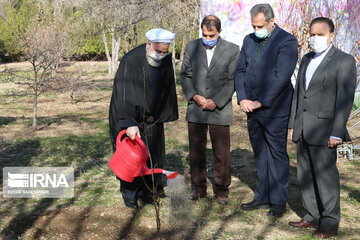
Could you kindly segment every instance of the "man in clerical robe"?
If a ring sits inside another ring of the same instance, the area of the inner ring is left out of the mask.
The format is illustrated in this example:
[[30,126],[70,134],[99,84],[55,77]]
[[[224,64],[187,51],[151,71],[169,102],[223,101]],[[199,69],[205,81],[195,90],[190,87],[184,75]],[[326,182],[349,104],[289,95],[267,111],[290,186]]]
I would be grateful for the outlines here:
[[[168,51],[170,43],[174,40],[175,34],[160,28],[150,30],[145,34],[148,42],[133,49],[125,55],[122,59],[114,80],[113,91],[110,105],[109,116],[110,136],[114,152],[116,148],[116,138],[121,130],[126,129],[127,136],[134,140],[136,135],[142,138],[147,145],[153,164],[153,168],[163,168],[165,152],[164,122],[170,122],[178,119],[178,112],[175,81],[171,55]],[[138,208],[138,198],[145,203],[153,203],[153,186],[151,176],[136,177],[132,183],[120,180],[120,190],[124,199],[125,205],[132,208]],[[164,196],[163,185],[161,179],[161,175],[156,174],[154,179],[155,187],[155,192],[160,196]],[[150,166],[150,160],[147,161],[149,168]]]

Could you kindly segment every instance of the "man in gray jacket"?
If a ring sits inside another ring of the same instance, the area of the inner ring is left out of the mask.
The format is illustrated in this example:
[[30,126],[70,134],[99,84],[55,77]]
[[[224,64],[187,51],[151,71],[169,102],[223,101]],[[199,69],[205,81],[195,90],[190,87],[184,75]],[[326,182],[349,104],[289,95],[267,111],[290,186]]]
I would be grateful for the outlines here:
[[311,21],[310,28],[310,44],[312,51],[304,56],[301,62],[292,103],[291,115],[289,123],[289,134],[292,141],[297,143],[297,171],[303,206],[306,212],[300,221],[289,222],[290,226],[301,228],[318,227],[313,236],[321,238],[329,238],[337,233],[340,219],[340,183],[339,174],[336,164],[336,146],[349,139],[346,124],[353,104],[356,81],[356,68],[354,58],[331,45],[334,38],[334,24],[329,18],[319,17]]
[[190,196],[190,200],[197,200],[206,196],[207,183],[206,178],[206,153],[207,131],[209,130],[213,151],[213,159],[214,191],[218,204],[227,204],[228,200],[229,186],[231,182],[230,153],[230,125],[232,122],[232,96],[234,92],[234,74],[239,54],[239,46],[224,40],[219,36],[221,31],[221,22],[216,16],[210,15],[203,19],[201,26],[203,38],[191,41],[187,45],[183,62],[181,69],[181,82],[184,94],[188,102],[188,106],[186,116],[188,123],[189,147],[190,169],[193,192]]

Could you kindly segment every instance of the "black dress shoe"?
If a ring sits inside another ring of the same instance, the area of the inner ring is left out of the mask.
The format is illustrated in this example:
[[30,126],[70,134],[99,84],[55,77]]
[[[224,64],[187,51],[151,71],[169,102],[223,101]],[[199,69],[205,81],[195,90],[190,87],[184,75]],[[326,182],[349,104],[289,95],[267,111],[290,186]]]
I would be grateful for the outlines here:
[[159,189],[158,188],[157,193],[160,198],[166,198],[166,196],[165,192],[163,188]]
[[243,210],[249,210],[262,209],[266,209],[270,207],[269,203],[259,202],[258,202],[255,200],[252,201],[248,203],[242,204],[241,204],[240,208]]
[[156,191],[158,196],[160,197],[158,198],[166,198],[166,195],[163,187],[161,186],[162,187],[159,186]]
[[147,197],[145,198],[140,198],[141,201],[145,204],[153,204],[153,198],[151,197]]
[[138,195],[138,199],[140,199],[142,203],[147,204],[152,204],[153,202],[153,194],[150,190],[146,189],[143,189],[139,191],[138,190],[137,197]]
[[282,217],[283,215],[286,211],[286,205],[284,204],[282,205],[272,205],[267,215],[269,216],[278,217]]
[[137,209],[139,207],[137,201],[133,200],[128,200],[124,201],[125,205],[130,208]]

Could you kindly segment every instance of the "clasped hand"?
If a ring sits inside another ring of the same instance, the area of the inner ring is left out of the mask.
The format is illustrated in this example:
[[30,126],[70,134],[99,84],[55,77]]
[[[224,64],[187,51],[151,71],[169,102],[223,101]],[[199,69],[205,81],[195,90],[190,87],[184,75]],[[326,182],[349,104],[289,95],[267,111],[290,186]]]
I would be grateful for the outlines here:
[[215,102],[211,99],[207,99],[204,97],[200,95],[195,95],[193,98],[193,99],[201,108],[201,109],[205,110],[209,110],[211,111],[215,110],[216,106]]
[[328,147],[331,148],[336,148],[337,146],[342,144],[342,140],[335,139],[331,137],[330,137],[328,141]]
[[253,101],[245,99],[239,102],[240,106],[240,109],[245,112],[252,112],[257,109],[262,107],[262,105],[259,101],[255,100],[257,101]]
[[[328,147],[331,148],[336,148],[337,146],[342,144],[342,140],[341,139],[337,140],[339,139],[335,139],[331,137],[330,137],[328,141]],[[289,140],[290,138],[291,142],[295,143],[297,142],[293,140],[293,129],[289,129]]]

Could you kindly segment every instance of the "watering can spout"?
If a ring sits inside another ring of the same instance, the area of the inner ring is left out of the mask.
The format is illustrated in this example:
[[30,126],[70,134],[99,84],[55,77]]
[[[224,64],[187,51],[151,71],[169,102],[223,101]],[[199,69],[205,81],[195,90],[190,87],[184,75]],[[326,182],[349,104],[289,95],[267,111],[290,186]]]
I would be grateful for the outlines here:
[[[152,174],[152,170],[147,167],[146,162],[149,156],[145,143],[136,135],[135,140],[131,140],[129,137],[125,136],[127,130],[123,130],[118,134],[116,141],[116,150],[109,162],[109,166],[116,176],[123,180],[127,182],[131,182],[135,179],[133,178]],[[174,178],[179,174],[176,172],[168,171],[158,168],[153,169],[154,174],[165,174],[168,179]]]
[[[176,177],[178,174],[178,172],[169,171],[162,169],[158,168],[154,168],[153,170],[154,174],[164,174],[166,175],[168,179],[172,179]],[[152,169],[150,169],[145,166],[143,171],[142,174],[143,175],[151,175],[152,173]]]

